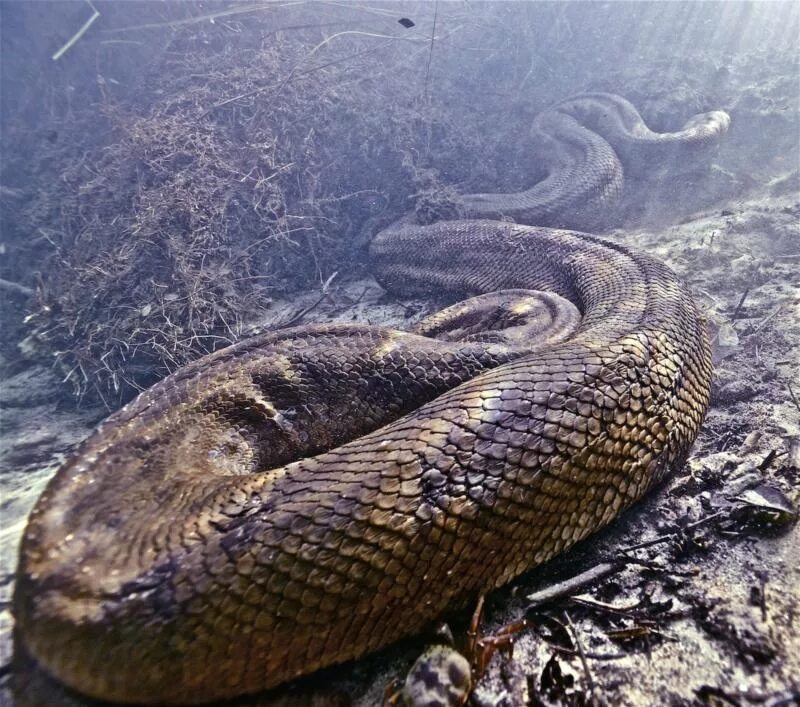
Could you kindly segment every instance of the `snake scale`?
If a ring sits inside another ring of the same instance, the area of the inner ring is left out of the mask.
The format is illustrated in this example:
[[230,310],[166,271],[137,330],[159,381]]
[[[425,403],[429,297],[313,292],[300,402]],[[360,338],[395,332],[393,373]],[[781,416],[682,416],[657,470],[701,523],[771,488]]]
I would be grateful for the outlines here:
[[[694,150],[715,143],[729,125],[725,112],[703,113],[676,133],[652,134],[629,102],[610,94],[582,94],[537,116],[532,137],[549,171],[546,178],[521,194],[466,194],[457,204],[468,219],[419,226],[404,220],[378,233],[370,247],[371,269],[391,293],[446,292],[454,296],[489,294],[434,316],[413,333],[358,325],[303,326],[250,339],[200,359],[163,380],[106,420],[58,471],[32,511],[21,548],[14,603],[17,635],[44,671],[87,696],[124,702],[193,703],[258,691],[332,664],[354,659],[421,630],[444,611],[464,604],[552,557],[608,523],[685,459],[708,406],[711,366],[705,327],[686,289],[666,266],[653,258],[590,235],[551,227],[579,228],[610,208],[623,186],[622,159],[690,159]],[[557,331],[532,334],[525,316],[536,307]],[[484,334],[470,321],[473,312],[496,325]]]

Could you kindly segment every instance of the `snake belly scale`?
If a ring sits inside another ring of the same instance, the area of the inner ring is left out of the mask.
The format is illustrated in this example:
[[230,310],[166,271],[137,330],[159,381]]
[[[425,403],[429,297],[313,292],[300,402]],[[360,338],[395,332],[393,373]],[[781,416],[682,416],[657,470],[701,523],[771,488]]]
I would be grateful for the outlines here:
[[[574,325],[555,336],[433,338],[440,320],[411,333],[358,325],[307,326],[260,336],[202,358],[155,385],[101,425],[55,475],[31,513],[21,548],[14,603],[17,635],[44,670],[67,685],[92,697],[126,702],[193,703],[259,691],[328,665],[351,660],[420,630],[441,614],[547,560],[609,522],[683,461],[700,427],[709,399],[711,364],[705,327],[687,290],[667,267],[655,259],[585,233],[478,218],[499,215],[573,227],[616,196],[624,183],[617,151],[599,135],[596,118],[618,140],[644,134],[631,121],[630,104],[615,96],[591,93],[584,101],[574,97],[536,121],[537,142],[549,153],[549,177],[520,195],[465,195],[460,206],[472,219],[419,226],[403,221],[380,232],[369,247],[372,271],[386,290],[402,294],[437,291],[459,296],[518,290],[551,292],[577,306]],[[712,143],[725,131],[728,116],[718,112],[696,118],[667,142]],[[509,295],[508,311],[527,310]]]

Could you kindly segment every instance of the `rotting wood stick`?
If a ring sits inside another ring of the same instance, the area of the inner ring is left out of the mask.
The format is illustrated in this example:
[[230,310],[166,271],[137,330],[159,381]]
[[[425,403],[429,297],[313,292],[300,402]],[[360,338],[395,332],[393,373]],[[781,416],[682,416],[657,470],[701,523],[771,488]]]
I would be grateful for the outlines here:
[[623,569],[628,563],[629,559],[618,559],[608,562],[603,562],[575,576],[534,593],[527,596],[528,605],[525,609],[528,611],[574,593],[594,583]]
[[773,462],[777,455],[776,451],[773,449],[768,453],[762,461],[756,468],[760,471],[765,471]]
[[741,309],[749,292],[750,288],[748,286],[744,291],[731,317],[731,322],[737,319]]
[[620,551],[623,554],[648,547],[668,541],[674,538],[677,534],[696,529],[718,518],[726,515],[726,511],[719,511],[694,522],[678,530],[628,547]]

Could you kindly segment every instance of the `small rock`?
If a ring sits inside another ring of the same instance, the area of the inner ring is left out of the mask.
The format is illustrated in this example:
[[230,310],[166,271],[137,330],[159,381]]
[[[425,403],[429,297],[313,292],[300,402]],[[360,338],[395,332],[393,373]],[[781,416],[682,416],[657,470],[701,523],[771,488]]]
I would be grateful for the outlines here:
[[712,399],[714,404],[725,406],[738,402],[746,401],[754,397],[758,391],[750,382],[742,380],[734,380],[722,384],[718,386],[712,386]]
[[477,687],[470,700],[470,705],[475,705],[475,707],[514,707],[514,701],[507,691],[502,689],[497,692],[482,686]]
[[434,645],[426,650],[416,661],[407,675],[402,692],[403,703],[409,707],[459,707],[467,701],[471,686],[471,672],[468,660],[449,645]]
[[733,347],[738,346],[739,342],[738,334],[732,325],[724,322],[719,328],[717,337],[720,346],[727,347]]
[[741,446],[742,453],[749,453],[753,451],[758,447],[762,434],[760,430],[754,430],[747,435]]
[[754,471],[750,471],[731,480],[726,488],[728,495],[732,496],[736,496],[753,487],[756,486],[764,480],[760,473]]

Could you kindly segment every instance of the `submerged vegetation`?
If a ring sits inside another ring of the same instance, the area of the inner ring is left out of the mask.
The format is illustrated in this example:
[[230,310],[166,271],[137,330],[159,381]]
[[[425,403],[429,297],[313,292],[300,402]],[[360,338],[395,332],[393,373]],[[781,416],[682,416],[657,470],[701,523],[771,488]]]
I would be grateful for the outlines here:
[[178,29],[143,77],[134,102],[117,101],[106,87],[94,109],[76,115],[70,128],[89,130],[102,121],[108,140],[79,155],[67,155],[55,189],[42,190],[28,207],[29,217],[42,229],[59,222],[61,228],[47,237],[53,251],[38,289],[38,307],[31,316],[31,345],[50,350],[78,393],[90,385],[103,395],[140,385],[221,344],[229,344],[240,335],[242,319],[268,306],[272,288],[306,284],[328,276],[338,251],[358,224],[352,220],[361,205],[384,193],[374,161],[393,166],[393,183],[411,182],[413,170],[391,146],[411,144],[410,135],[399,135],[409,118],[386,110],[381,117],[380,146],[369,113],[387,99],[374,87],[364,86],[364,64],[357,59],[307,71],[307,37],[211,24]]
[[480,136],[467,120],[451,127],[441,94],[426,102],[419,75],[428,58],[428,40],[354,30],[336,32],[318,17],[282,17],[268,7],[245,17],[171,25],[164,44],[123,96],[113,75],[99,68],[97,98],[90,106],[70,106],[68,116],[54,116],[53,139],[38,148],[48,159],[32,176],[40,187],[20,212],[27,233],[39,233],[39,254],[46,248],[26,342],[30,351],[51,355],[78,395],[91,390],[105,398],[128,397],[130,392],[203,353],[233,342],[241,335],[243,321],[269,307],[271,292],[324,282],[342,258],[354,258],[349,244],[365,242],[362,230],[409,210],[407,195],[429,192],[437,174],[426,165],[452,166],[455,178],[463,178],[458,165],[481,171],[466,155],[475,155]]

